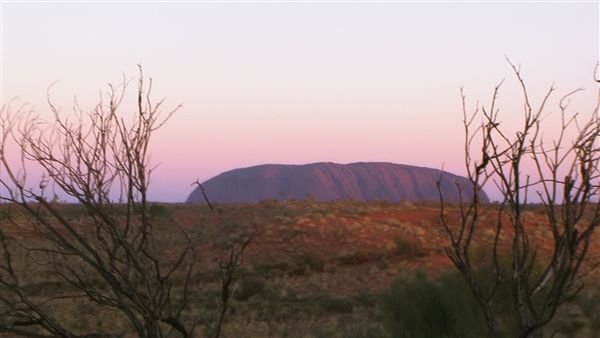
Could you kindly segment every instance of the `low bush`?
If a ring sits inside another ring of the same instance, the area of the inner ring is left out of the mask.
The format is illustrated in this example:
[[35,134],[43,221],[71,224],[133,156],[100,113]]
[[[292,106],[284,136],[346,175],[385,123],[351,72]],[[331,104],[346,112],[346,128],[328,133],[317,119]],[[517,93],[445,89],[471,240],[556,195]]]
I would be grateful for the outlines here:
[[154,203],[152,203],[149,208],[148,210],[149,214],[152,218],[159,218],[166,217],[170,216],[170,211],[165,205]]
[[362,289],[353,297],[355,302],[359,305],[365,307],[373,307],[377,305],[381,295],[370,292],[368,289]]
[[258,264],[254,266],[254,271],[261,276],[267,279],[288,275],[289,270],[293,268],[288,263],[284,262],[274,262],[272,263]]
[[326,312],[333,313],[343,314],[348,313],[352,313],[354,305],[352,300],[346,298],[340,297],[336,297],[328,295],[322,295],[317,298],[319,304]]
[[395,241],[396,247],[396,253],[400,256],[404,258],[415,258],[422,257],[426,255],[426,251],[423,247],[420,240],[414,236],[409,236],[405,237],[404,236],[400,237],[396,237]]
[[303,261],[302,263],[306,264],[311,270],[315,272],[320,272],[319,273],[324,271],[325,264],[325,260],[314,254],[305,254],[303,257]]
[[267,288],[266,281],[262,278],[258,276],[250,276],[242,278],[239,282],[239,286],[234,295],[234,298],[238,301],[246,301],[250,298],[256,295],[264,293]]
[[397,278],[383,295],[383,309],[387,316],[386,325],[392,337],[403,338],[476,338],[485,337],[487,333],[485,322],[477,303],[467,286],[458,274],[446,275],[436,281],[429,280],[423,273],[418,273],[414,276]]
[[380,252],[367,252],[351,251],[351,252],[343,254],[337,258],[339,262],[344,265],[357,265],[380,260],[384,257],[384,253]]

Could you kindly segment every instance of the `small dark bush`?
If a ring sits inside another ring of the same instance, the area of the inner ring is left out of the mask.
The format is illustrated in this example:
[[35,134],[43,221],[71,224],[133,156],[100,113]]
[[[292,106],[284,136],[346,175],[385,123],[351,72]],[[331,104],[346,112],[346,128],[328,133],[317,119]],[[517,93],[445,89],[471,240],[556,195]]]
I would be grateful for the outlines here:
[[234,298],[239,301],[246,301],[250,298],[256,295],[264,293],[266,289],[266,282],[263,278],[256,276],[247,276],[249,277],[242,278],[239,282],[239,286],[234,295]]
[[295,276],[303,276],[307,271],[307,266],[303,264],[297,264],[299,265],[294,265],[288,272],[288,276],[292,277]]
[[286,275],[291,268],[289,264],[284,262],[279,262],[281,263],[259,264],[254,266],[254,271],[261,276],[268,279],[271,278],[278,277]]
[[320,305],[326,312],[342,314],[348,313],[352,313],[353,309],[353,302],[349,299],[340,297],[336,297],[327,295],[323,295],[317,298]]
[[361,306],[368,307],[372,307],[376,306],[379,300],[380,296],[377,294],[371,293],[369,290],[365,289],[361,289],[354,297],[354,301]]
[[349,253],[338,257],[339,262],[344,265],[355,265],[367,263],[369,262],[381,260],[384,256],[384,254],[379,252],[363,252],[353,251]]
[[0,221],[2,221],[10,219],[11,217],[10,209],[8,207],[4,208],[0,205]]
[[407,258],[415,258],[422,257],[426,255],[426,251],[424,250],[422,245],[419,239],[417,238],[397,237],[395,241],[396,247],[396,253],[402,257]]
[[166,206],[159,204],[151,204],[148,210],[150,216],[154,218],[162,217],[166,217],[169,216],[170,212]]
[[324,270],[325,265],[325,261],[321,258],[316,255],[309,254],[305,254],[303,258],[304,262],[312,271],[317,272],[323,272]]

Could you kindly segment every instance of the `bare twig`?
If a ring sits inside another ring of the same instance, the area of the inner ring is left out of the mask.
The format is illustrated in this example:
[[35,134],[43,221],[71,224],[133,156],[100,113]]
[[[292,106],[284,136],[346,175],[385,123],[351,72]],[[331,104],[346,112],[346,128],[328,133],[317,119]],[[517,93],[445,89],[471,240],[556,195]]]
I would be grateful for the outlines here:
[[[552,319],[559,306],[575,296],[583,286],[581,279],[588,272],[581,269],[589,251],[591,236],[600,221],[600,205],[597,197],[600,190],[598,185],[600,157],[598,142],[600,135],[600,118],[598,112],[598,104],[586,121],[582,122],[577,114],[570,116],[567,112],[570,97],[582,89],[573,90],[560,99],[561,122],[559,135],[548,146],[541,133],[542,115],[551,96],[555,90],[553,86],[548,90],[537,108],[533,107],[520,69],[506,58],[523,92],[523,123],[513,137],[504,131],[498,118],[498,110],[495,106],[500,85],[495,87],[489,109],[478,106],[472,114],[467,113],[464,93],[461,89],[465,134],[465,163],[468,177],[475,192],[490,180],[494,182],[502,195],[496,220],[493,244],[490,248],[492,259],[491,269],[493,284],[484,286],[476,277],[478,268],[471,263],[471,248],[476,231],[483,226],[480,215],[481,203],[476,194],[459,204],[459,226],[450,225],[443,197],[440,192],[441,207],[440,220],[450,241],[446,251],[451,261],[462,274],[473,292],[486,318],[490,337],[497,337],[498,318],[495,311],[496,297],[505,273],[499,263],[499,247],[501,232],[508,228],[512,244],[510,252],[512,270],[507,281],[511,287],[513,308],[518,321],[517,334],[519,338],[537,337],[540,329]],[[538,250],[530,240],[531,234],[525,223],[525,211],[531,189],[535,191],[543,205],[549,230],[554,239],[551,257],[547,263],[538,258]],[[522,173],[526,160],[534,165],[537,177]],[[476,116],[481,116],[482,124],[476,125]],[[567,135],[575,135],[572,140],[567,140]],[[540,266],[542,273],[535,272]],[[481,156],[479,161],[472,159]]]
[[209,207],[211,211],[214,211],[214,208],[207,195],[204,187],[199,180],[198,178],[192,185],[197,185],[201,192],[205,201]]
[[[120,106],[126,93],[128,82],[124,77],[121,84],[109,85],[92,111],[84,111],[74,99],[72,116],[64,116],[48,93],[48,104],[54,120],[46,123],[22,106],[13,111],[11,104],[2,107],[0,122],[2,129],[0,148],[0,200],[20,208],[21,214],[8,216],[9,222],[17,229],[35,234],[45,241],[39,245],[8,245],[15,240],[0,232],[0,331],[40,337],[39,331],[58,337],[80,337],[59,321],[50,307],[41,305],[70,295],[42,299],[30,296],[25,290],[21,272],[15,268],[13,254],[16,249],[47,256],[52,275],[76,291],[72,294],[83,298],[98,309],[107,308],[118,312],[141,337],[166,337],[171,331],[188,338],[193,332],[187,317],[189,287],[195,260],[193,242],[187,233],[181,230],[179,248],[167,256],[156,242],[156,227],[150,214],[147,196],[150,180],[149,145],[152,133],[163,125],[181,105],[163,114],[162,107],[164,99],[154,104],[150,96],[152,80],[146,82],[140,66],[137,92],[137,110],[129,122],[120,115]],[[50,186],[78,202],[85,214],[75,219],[65,214],[60,204],[48,198],[47,191]],[[38,166],[43,172],[43,179],[31,189],[27,169],[28,164]],[[19,163],[9,156],[8,145],[11,141],[19,152]],[[90,332],[89,337],[103,335]]]

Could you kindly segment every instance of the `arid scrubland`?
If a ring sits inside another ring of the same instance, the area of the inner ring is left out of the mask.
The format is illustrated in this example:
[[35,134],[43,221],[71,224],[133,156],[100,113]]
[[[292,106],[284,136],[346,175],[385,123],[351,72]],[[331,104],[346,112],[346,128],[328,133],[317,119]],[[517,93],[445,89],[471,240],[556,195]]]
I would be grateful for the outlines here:
[[[447,239],[439,219],[439,206],[435,203],[381,203],[293,201],[269,201],[256,204],[216,205],[214,212],[205,206],[177,204],[152,204],[150,208],[155,226],[157,244],[167,249],[162,261],[166,268],[176,257],[176,250],[169,257],[169,248],[175,249],[180,240],[172,230],[172,224],[179,224],[194,241],[196,265],[190,281],[186,316],[201,320],[194,336],[211,336],[219,314],[221,293],[218,265],[228,254],[228,244],[244,239],[251,233],[255,234],[235,275],[236,281],[222,333],[224,337],[373,337],[399,336],[393,326],[411,313],[426,313],[443,303],[456,313],[457,318],[437,318],[452,325],[469,325],[461,331],[466,335],[485,331],[476,321],[461,315],[469,305],[469,313],[478,313],[463,281],[455,274],[443,248]],[[108,332],[116,335],[135,336],[135,332],[118,312],[100,308],[82,296],[74,297],[78,291],[53,272],[51,256],[41,252],[33,252],[15,246],[14,263],[33,299],[44,302],[51,312],[75,332]],[[594,337],[600,333],[597,323],[600,313],[598,271],[586,276],[586,289],[563,309],[544,331],[548,335],[558,332],[554,337]],[[551,246],[541,206],[532,206],[526,213],[527,226],[532,229],[532,241],[538,245],[540,257],[550,253]],[[474,247],[475,259],[484,263],[487,249],[494,239],[492,227],[482,229]],[[90,219],[79,205],[60,205],[66,217],[79,220],[83,228]],[[40,233],[14,232],[9,229],[6,234],[33,243],[44,240]],[[497,206],[492,204],[483,208],[483,220],[493,220]],[[426,288],[427,283],[409,284],[417,272],[422,273],[421,279],[431,281],[434,292]],[[585,267],[600,261],[600,251],[596,244]],[[429,305],[421,299],[437,292],[441,297]],[[506,235],[500,239],[501,251],[508,252],[510,245]],[[458,220],[458,210],[455,205],[449,205],[449,217]],[[13,207],[2,205],[3,214]],[[176,281],[184,281],[184,275],[174,277]],[[465,299],[448,299],[449,295]]]

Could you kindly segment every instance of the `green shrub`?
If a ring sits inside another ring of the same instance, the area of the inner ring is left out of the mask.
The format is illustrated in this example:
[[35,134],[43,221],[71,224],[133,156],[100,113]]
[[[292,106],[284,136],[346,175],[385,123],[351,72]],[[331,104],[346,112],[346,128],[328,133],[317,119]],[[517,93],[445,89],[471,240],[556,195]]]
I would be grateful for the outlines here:
[[429,280],[423,273],[418,273],[414,276],[398,278],[384,294],[382,305],[387,316],[387,327],[392,337],[403,338],[478,338],[487,336],[487,331],[484,318],[474,297],[461,276],[457,273],[446,275],[436,281]]

